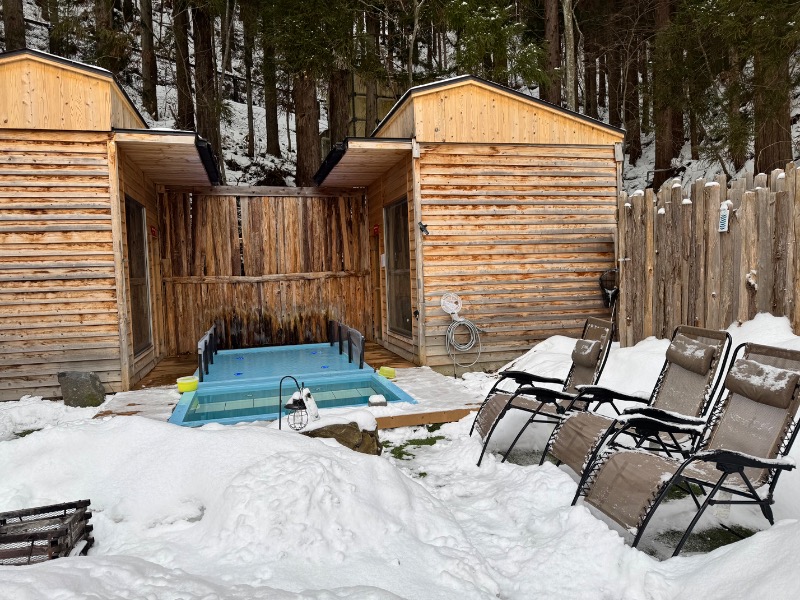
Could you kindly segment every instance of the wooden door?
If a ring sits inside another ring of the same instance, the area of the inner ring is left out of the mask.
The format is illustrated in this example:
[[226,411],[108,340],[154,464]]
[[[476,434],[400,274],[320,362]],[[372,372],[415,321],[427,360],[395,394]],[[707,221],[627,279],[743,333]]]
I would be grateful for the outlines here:
[[131,327],[134,355],[138,355],[152,346],[152,330],[148,271],[146,226],[144,206],[130,198],[126,196],[126,232],[129,286],[129,296],[131,315]]
[[388,328],[391,332],[412,337],[412,321],[410,259],[410,252],[407,199],[405,197],[384,209],[387,295]]

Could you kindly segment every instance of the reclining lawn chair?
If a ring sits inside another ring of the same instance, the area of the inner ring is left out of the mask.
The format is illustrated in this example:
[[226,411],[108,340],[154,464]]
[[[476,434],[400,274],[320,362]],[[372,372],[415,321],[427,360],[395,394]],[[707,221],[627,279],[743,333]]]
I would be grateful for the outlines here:
[[588,471],[606,440],[623,426],[630,415],[653,417],[652,427],[640,419],[638,427],[625,428],[625,432],[633,438],[634,447],[650,442],[651,448],[670,456],[674,453],[686,457],[691,448],[685,446],[686,438],[679,439],[671,432],[661,433],[657,425],[660,420],[697,425],[705,424],[704,416],[712,404],[720,383],[719,371],[726,363],[731,341],[730,335],[726,332],[679,325],[675,330],[663,366],[650,397],[645,399],[597,386],[583,389],[591,392],[595,397],[603,395],[616,400],[645,404],[626,409],[620,420],[593,412],[584,411],[571,413],[554,429],[543,452],[540,464],[551,454],[559,464],[564,463],[580,476]]
[[[688,459],[677,460],[640,449],[607,452],[595,465],[586,482],[586,503],[604,514],[635,535],[632,545],[636,547],[653,515],[673,487],[680,487],[693,498],[697,511],[672,555],[677,556],[709,504],[756,504],[771,525],[774,521],[771,506],[778,477],[782,471],[794,469],[794,461],[787,457],[797,433],[797,414],[800,403],[800,352],[752,344],[742,344],[734,356],[744,349],[742,357],[735,361],[725,377],[725,397],[715,406],[708,424],[702,430],[697,426],[661,423],[663,429],[696,437],[699,449]],[[701,504],[691,484],[699,485],[707,497]],[[718,491],[737,496],[735,500],[718,497]],[[767,489],[763,497],[757,491],[763,486]]]
[[[518,409],[532,414],[502,458],[504,462],[527,427],[534,422],[556,424],[560,422],[568,407],[576,405],[586,408],[593,399],[590,394],[581,393],[578,387],[597,383],[606,362],[613,334],[613,323],[590,317],[585,323],[581,338],[577,341],[572,354],[572,365],[565,380],[551,377],[544,377],[523,371],[507,370],[500,373],[500,377],[489,392],[474,420],[470,434],[476,429],[484,442],[477,465],[480,466],[490,439],[498,424],[510,409]],[[562,385],[561,391],[539,387],[534,384],[553,383]],[[504,384],[516,388],[512,390],[503,389]]]

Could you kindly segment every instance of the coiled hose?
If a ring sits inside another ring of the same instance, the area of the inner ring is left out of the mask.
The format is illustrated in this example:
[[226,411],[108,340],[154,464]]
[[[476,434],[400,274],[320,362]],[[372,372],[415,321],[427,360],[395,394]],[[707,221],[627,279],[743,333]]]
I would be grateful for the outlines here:
[[[473,322],[464,318],[452,322],[446,330],[446,348],[448,355],[452,358],[454,366],[454,371],[456,365],[462,368],[467,368],[476,364],[480,357],[482,350],[482,344],[480,338],[480,330]],[[471,363],[463,364],[458,361],[456,352],[466,352],[472,349],[478,343],[478,349],[476,357]],[[464,343],[459,343],[456,339],[456,332],[460,326],[466,328],[470,338]]]

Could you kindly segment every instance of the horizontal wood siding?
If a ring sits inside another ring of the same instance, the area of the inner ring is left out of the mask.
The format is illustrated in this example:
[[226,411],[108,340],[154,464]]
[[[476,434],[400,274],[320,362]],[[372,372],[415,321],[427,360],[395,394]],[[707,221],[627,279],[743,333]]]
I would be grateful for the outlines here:
[[88,133],[14,131],[0,129],[0,237],[0,400],[19,399],[24,393],[52,397],[61,395],[56,374],[62,370],[96,371],[110,392],[120,390],[119,339],[111,215],[109,196],[108,134]]
[[496,366],[515,357],[540,340],[555,334],[578,335],[583,321],[590,316],[609,317],[603,306],[598,281],[600,273],[614,267],[614,235],[616,219],[617,171],[613,146],[570,146],[422,144],[420,162],[421,219],[431,233],[423,239],[426,363],[432,366],[452,365],[445,349],[445,332],[452,319],[439,307],[444,292],[457,292],[465,303],[461,314],[483,328],[481,366]]
[[[369,263],[366,224],[366,209],[363,197],[319,195],[287,196],[219,195],[167,191],[162,196],[162,264],[165,286],[165,323],[167,347],[170,353],[194,352],[198,338],[214,323],[220,324],[226,347],[241,347],[326,341],[327,319],[337,319],[365,333],[371,328],[367,306]],[[241,229],[236,214],[241,214]]]
[[[385,173],[367,189],[368,216],[370,235],[377,226],[379,238],[378,245],[380,254],[386,253],[385,238],[384,208],[407,196],[408,209],[411,292],[412,313],[418,308],[416,300],[417,292],[415,246],[417,222],[414,210],[412,177],[411,172],[411,157],[404,159]],[[389,331],[386,280],[386,270],[378,264],[372,264],[371,268],[380,270],[380,304],[382,328],[378,342],[388,349],[410,360],[417,360],[419,352],[419,332],[417,320],[412,320],[412,338]]]

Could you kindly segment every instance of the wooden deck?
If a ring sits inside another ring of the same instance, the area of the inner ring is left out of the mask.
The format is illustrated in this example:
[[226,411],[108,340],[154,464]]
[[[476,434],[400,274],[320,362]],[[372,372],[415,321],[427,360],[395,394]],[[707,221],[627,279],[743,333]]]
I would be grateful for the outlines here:
[[[197,367],[197,354],[183,354],[165,358],[148,374],[131,388],[135,390],[138,389],[169,385],[173,385],[178,377],[192,375]],[[396,368],[412,368],[417,366],[373,342],[367,342],[365,348],[365,362],[375,369],[385,366]]]

